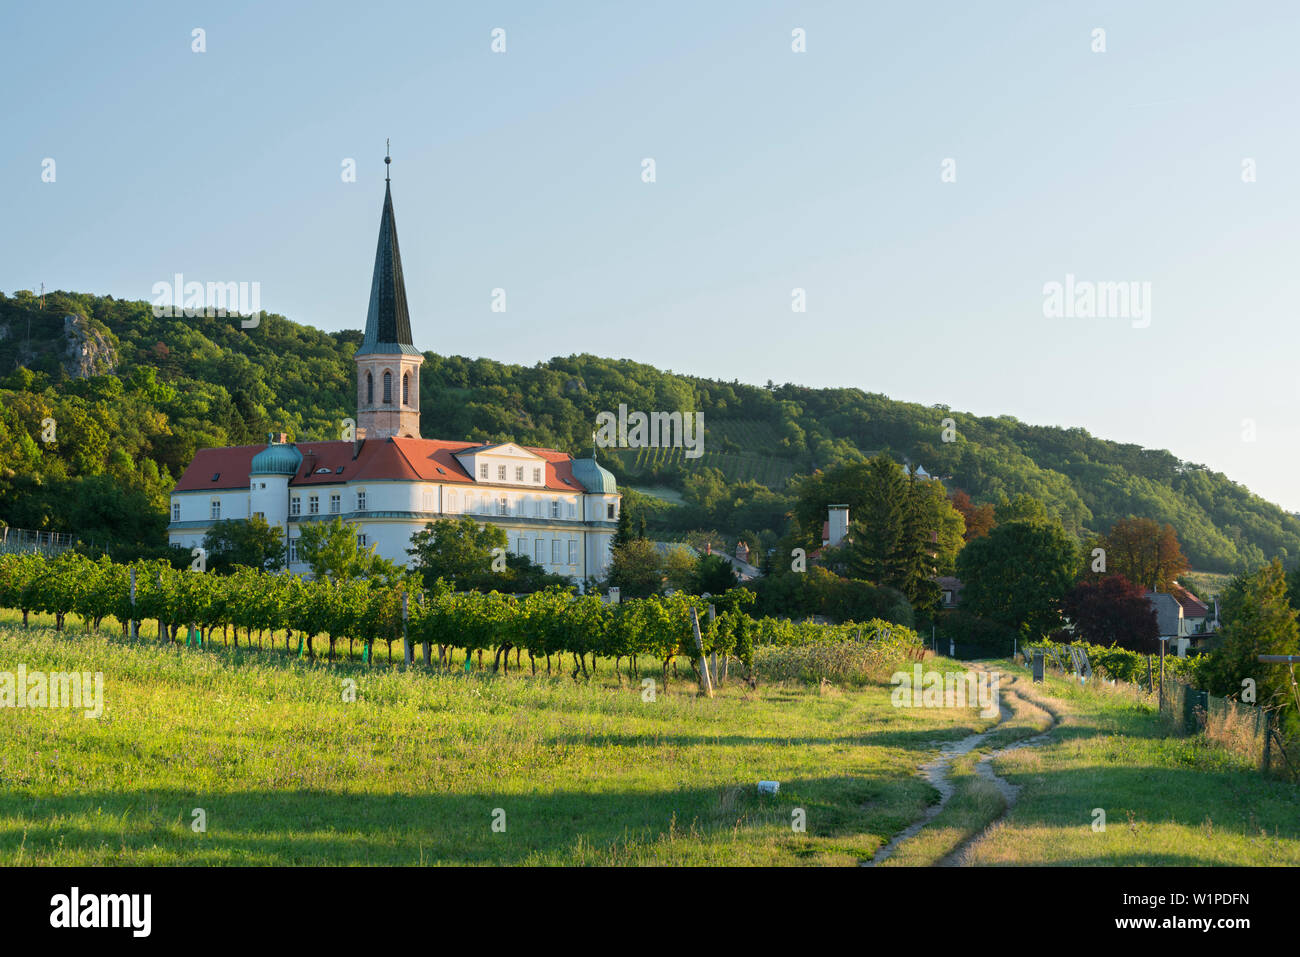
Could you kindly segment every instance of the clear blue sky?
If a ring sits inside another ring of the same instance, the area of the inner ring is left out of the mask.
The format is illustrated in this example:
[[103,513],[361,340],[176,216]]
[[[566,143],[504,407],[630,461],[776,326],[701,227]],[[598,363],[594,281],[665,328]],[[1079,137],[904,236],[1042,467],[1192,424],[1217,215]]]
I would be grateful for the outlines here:
[[[152,285],[181,271],[188,279],[261,282],[263,308],[330,330],[363,326],[382,195],[384,138],[392,137],[394,198],[417,346],[526,364],[582,350],[722,379],[858,387],[907,400],[1070,427],[1170,451],[1220,470],[1282,506],[1300,510],[1297,305],[1300,301],[1300,5],[1288,3],[859,3],[101,3],[5,4],[3,11],[0,289],[59,288],[150,300]],[[1151,282],[1151,321],[1044,318],[1042,286],[1070,273],[1082,280]],[[808,313],[791,313],[791,288],[807,289]],[[490,52],[492,28],[506,29],[507,53]],[[493,288],[506,289],[508,312],[489,311]],[[657,183],[641,182],[642,158],[656,159]],[[791,52],[793,28],[806,29],[807,53]],[[357,183],[341,182],[343,159],[357,160]],[[1242,183],[1242,159],[1256,160],[1258,182]],[[191,52],[193,28],[206,30],[207,53]],[[956,160],[957,182],[940,182],[943,159]],[[44,158],[56,160],[56,183],[40,181]],[[1106,30],[1106,53],[1091,52],[1095,27]],[[1256,441],[1243,441],[1243,419],[1255,421]]]

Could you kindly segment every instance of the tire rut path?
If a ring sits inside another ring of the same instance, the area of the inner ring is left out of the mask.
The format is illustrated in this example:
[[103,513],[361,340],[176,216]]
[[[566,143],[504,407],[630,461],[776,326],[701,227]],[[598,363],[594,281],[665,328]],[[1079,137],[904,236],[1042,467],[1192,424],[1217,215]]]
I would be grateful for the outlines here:
[[[997,730],[1014,717],[1014,711],[1004,701],[1000,701],[999,720],[984,731],[969,735],[956,743],[942,746],[937,757],[919,767],[918,771],[940,794],[940,801],[927,807],[922,816],[892,838],[861,866],[873,867],[889,858],[901,844],[919,834],[945,807],[955,792],[955,787],[948,774],[953,760],[976,749]],[[1048,714],[1052,719],[1052,724],[1042,732],[1014,742],[993,752],[978,762],[975,768],[977,774],[994,784],[1002,795],[1006,806],[1002,814],[978,833],[962,843],[939,862],[939,866],[959,866],[964,864],[966,852],[991,828],[1004,819],[1016,802],[1020,788],[999,777],[992,771],[992,761],[1003,754],[1022,747],[1043,744],[1060,722],[1060,716],[1050,708],[1019,693],[1015,688],[1021,677],[1003,673],[1003,679],[1011,678],[1011,686],[1000,690],[1015,694],[1017,699]],[[983,666],[972,662],[972,670],[989,671]]]

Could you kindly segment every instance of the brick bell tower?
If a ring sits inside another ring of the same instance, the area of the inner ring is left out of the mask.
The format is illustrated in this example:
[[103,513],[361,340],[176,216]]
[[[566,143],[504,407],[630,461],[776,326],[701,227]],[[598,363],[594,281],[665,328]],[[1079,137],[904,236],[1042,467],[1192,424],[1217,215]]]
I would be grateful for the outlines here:
[[[386,188],[363,343],[356,353],[358,392],[357,432],[359,438],[420,437],[419,416],[419,370],[424,357],[413,345],[391,194],[390,178],[386,171]],[[385,166],[391,165],[391,156],[385,156]]]

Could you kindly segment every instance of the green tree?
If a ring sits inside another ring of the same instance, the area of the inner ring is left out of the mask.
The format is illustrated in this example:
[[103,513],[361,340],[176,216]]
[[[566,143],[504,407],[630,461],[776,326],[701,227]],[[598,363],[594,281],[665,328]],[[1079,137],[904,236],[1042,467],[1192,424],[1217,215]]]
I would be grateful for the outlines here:
[[907,480],[901,467],[888,456],[881,453],[869,461],[863,474],[863,486],[857,511],[850,510],[852,543],[849,560],[849,569],[852,576],[879,584],[893,584],[899,556],[899,549],[904,533],[907,492]]
[[643,598],[658,594],[662,588],[663,580],[662,561],[654,544],[644,539],[637,539],[613,551],[607,579],[609,586],[620,588],[620,597]]
[[311,568],[316,580],[330,579],[337,581],[355,578],[377,577],[387,580],[400,579],[403,573],[391,562],[378,556],[374,545],[364,548],[360,547],[355,530],[343,522],[340,517],[328,522],[312,522],[303,525],[298,544],[299,555]]
[[1250,575],[1236,577],[1226,590],[1221,601],[1222,622],[1221,641],[1207,666],[1206,677],[1209,692],[1222,696],[1240,696],[1246,679],[1254,679],[1258,704],[1265,707],[1297,707],[1291,693],[1289,668],[1283,664],[1267,664],[1257,661],[1260,655],[1300,655],[1300,628],[1288,599],[1286,578],[1279,560],[1275,560]]
[[731,563],[719,555],[709,555],[703,557],[697,562],[691,584],[695,594],[721,595],[737,585],[737,576]]
[[695,587],[696,575],[700,559],[685,544],[669,547],[661,559],[661,570],[666,580],[667,586],[675,590],[689,590]]
[[612,547],[617,548],[628,543],[633,538],[630,511],[625,501],[623,505],[619,510],[616,531],[612,541]]
[[260,515],[249,519],[231,519],[217,521],[205,536],[202,545],[207,554],[207,569],[219,573],[229,572],[235,566],[244,566],[266,571],[277,570],[284,566],[285,549],[282,534],[278,528],[272,528]]
[[[504,552],[508,544],[508,537],[504,530],[492,524],[480,524],[471,517],[463,516],[458,519],[443,519],[427,523],[423,530],[413,535],[408,553],[413,559],[427,586],[431,586],[439,577],[454,582],[461,588],[470,587],[467,583],[493,571],[493,558],[500,557],[504,566]],[[494,557],[493,549],[503,549]]]
[[1073,584],[1079,560],[1077,544],[1057,523],[1021,521],[997,525],[987,536],[969,542],[957,557],[956,572],[965,585],[962,595],[963,609],[1018,631],[1024,638],[1037,638],[1061,626],[1061,603]]

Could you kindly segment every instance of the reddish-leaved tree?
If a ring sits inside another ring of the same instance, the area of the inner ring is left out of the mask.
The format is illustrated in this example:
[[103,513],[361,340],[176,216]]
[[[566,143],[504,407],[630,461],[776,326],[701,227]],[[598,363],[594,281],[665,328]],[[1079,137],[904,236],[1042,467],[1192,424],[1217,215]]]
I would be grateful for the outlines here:
[[1062,612],[1073,623],[1077,636],[1090,643],[1105,646],[1115,645],[1144,654],[1159,653],[1158,626],[1155,608],[1146,599],[1144,589],[1120,575],[1109,575],[1101,578],[1088,577],[1079,582],[1066,596],[1062,603]]

